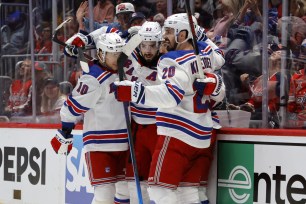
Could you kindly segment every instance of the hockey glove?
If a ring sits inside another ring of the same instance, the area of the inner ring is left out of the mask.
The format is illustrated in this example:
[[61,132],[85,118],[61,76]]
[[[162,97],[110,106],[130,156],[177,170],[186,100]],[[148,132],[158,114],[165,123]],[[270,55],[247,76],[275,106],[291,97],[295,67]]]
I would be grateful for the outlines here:
[[196,79],[193,84],[193,85],[196,91],[197,89],[198,94],[203,95],[217,95],[220,91],[222,85],[222,81],[220,76],[216,74],[210,73],[205,73],[206,78],[202,79]]
[[68,155],[72,148],[73,139],[73,135],[70,133],[65,133],[64,131],[60,130],[59,129],[57,133],[55,136],[51,141],[51,144],[54,150],[57,154],[64,154]]
[[73,57],[78,57],[78,52],[77,48],[80,47],[85,47],[87,45],[92,43],[92,39],[91,36],[85,34],[81,32],[74,35],[66,41],[67,46],[65,47],[64,52],[67,55]]
[[130,39],[130,38],[136,34],[137,34],[141,27],[142,26],[134,26],[130,27],[127,31],[123,32],[121,37],[124,38]]
[[117,100],[123,102],[127,102],[131,101],[137,103],[144,103],[144,89],[145,89],[141,82],[133,82],[126,80],[125,81],[115,82],[114,82],[117,87],[116,86],[115,96]]

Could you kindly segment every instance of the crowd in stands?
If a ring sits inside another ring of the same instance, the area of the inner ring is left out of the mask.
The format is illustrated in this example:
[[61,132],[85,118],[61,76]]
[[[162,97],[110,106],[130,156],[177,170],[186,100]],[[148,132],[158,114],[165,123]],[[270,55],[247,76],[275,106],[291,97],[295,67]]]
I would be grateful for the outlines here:
[[[204,28],[207,36],[224,52],[226,62],[222,69],[222,73],[226,88],[226,99],[220,109],[244,110],[252,113],[251,120],[261,120],[262,114],[262,97],[263,91],[268,91],[269,120],[272,128],[278,128],[280,119],[279,112],[280,106],[285,106],[290,120],[291,127],[305,127],[305,115],[306,94],[300,90],[304,90],[306,61],[306,0],[289,0],[288,16],[283,16],[282,0],[269,0],[268,17],[268,36],[263,36],[263,10],[262,0],[194,0],[194,14],[198,21],[198,25]],[[61,1],[57,5],[58,14],[57,19],[52,19],[52,7],[47,7],[43,5],[34,5],[36,9],[34,13],[34,32],[29,31],[29,13],[21,9],[10,10],[1,20],[1,63],[3,63],[3,55],[30,53],[29,35],[34,35],[34,52],[37,56],[34,63],[36,88],[32,88],[31,61],[27,56],[14,63],[19,63],[18,68],[11,67],[10,75],[1,71],[0,75],[9,75],[12,79],[10,94],[5,110],[0,110],[1,114],[10,117],[32,114],[32,91],[36,89],[36,111],[38,115],[51,113],[58,110],[68,93],[62,94],[59,82],[66,78],[70,87],[74,87],[79,76],[82,72],[76,59],[68,59],[62,56],[58,66],[62,67],[60,74],[66,77],[60,78],[54,74],[55,65],[47,63],[52,60],[52,49],[52,21],[58,21],[57,25],[67,18],[73,19],[59,31],[59,39],[65,41],[78,32],[82,31],[91,32],[90,26],[91,24],[90,13],[93,17],[93,29],[95,30],[105,25],[109,25],[120,30],[126,37],[135,31],[134,28],[143,24],[146,20],[158,22],[162,26],[168,14],[167,5],[167,0],[145,0],[141,1],[105,0],[92,0],[93,10],[89,10],[89,1],[72,1],[63,11]],[[268,45],[269,63],[268,67],[263,67],[262,62],[263,40],[268,37]],[[172,0],[172,13],[185,12],[184,0]],[[262,69],[268,70],[268,90],[263,90],[262,85]],[[285,56],[285,74],[281,74],[282,60]],[[285,97],[286,103],[280,105],[280,97]],[[283,45],[282,37],[286,37],[287,45]],[[12,1],[17,3],[26,3],[29,1]],[[160,51],[167,48],[161,45]],[[4,14],[5,5],[0,12]],[[286,26],[286,34],[282,26]],[[43,68],[37,64],[45,64]],[[68,66],[64,74],[64,66]],[[129,4],[119,4],[127,1]],[[285,95],[281,96],[283,88]],[[281,81],[285,81],[283,86]]]

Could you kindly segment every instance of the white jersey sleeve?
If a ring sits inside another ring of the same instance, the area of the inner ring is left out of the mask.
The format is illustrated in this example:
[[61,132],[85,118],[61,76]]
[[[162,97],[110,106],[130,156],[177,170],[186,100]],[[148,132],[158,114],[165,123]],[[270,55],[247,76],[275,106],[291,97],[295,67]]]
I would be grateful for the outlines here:
[[167,108],[172,108],[177,106],[181,101],[186,91],[193,95],[193,90],[190,90],[187,88],[189,83],[192,83],[186,72],[184,70],[175,68],[179,65],[175,61],[170,58],[166,58],[161,60],[159,64],[159,68],[163,69],[158,73],[158,77],[162,83],[156,86],[147,86],[145,90],[146,99],[145,100],[145,104],[152,107]]
[[197,26],[197,40],[201,42],[205,42],[212,50],[215,57],[215,58],[212,63],[213,63],[212,68],[212,72],[221,68],[225,62],[224,58],[224,54],[222,50],[206,36],[206,33],[204,28],[199,26]]
[[225,61],[223,54],[223,51],[221,54],[220,50],[213,49],[210,45],[204,42],[198,42],[199,49],[202,60],[202,64],[204,67],[204,72],[206,68],[211,70],[210,72],[221,69],[222,66],[224,65]]
[[94,31],[89,34],[93,40],[96,45],[97,40],[102,34],[115,32],[119,34],[121,32],[117,31],[119,30],[110,26],[102,26],[102,27]]
[[113,83],[118,77],[117,73],[104,69],[97,65],[92,65],[88,73],[84,73],[80,78],[77,85],[70,96],[69,96],[61,109],[61,114],[62,126],[74,124],[80,115],[84,114],[83,135],[83,144],[86,151],[124,151],[128,149],[127,129],[123,105],[115,99]]
[[61,116],[62,122],[72,123],[76,122],[76,121],[78,117],[79,116],[87,111],[95,105],[101,95],[102,89],[99,88],[100,85],[96,78],[90,75],[82,75],[79,79],[77,84],[75,88],[73,90],[71,95],[69,95],[64,105],[61,109]]

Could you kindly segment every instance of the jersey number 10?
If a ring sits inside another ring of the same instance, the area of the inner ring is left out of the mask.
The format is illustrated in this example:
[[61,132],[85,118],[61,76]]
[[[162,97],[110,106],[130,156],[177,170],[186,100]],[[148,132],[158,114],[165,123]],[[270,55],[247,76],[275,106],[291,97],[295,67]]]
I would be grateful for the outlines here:
[[84,84],[82,83],[84,82],[80,82],[80,84],[77,90],[76,91],[82,95],[86,94],[87,93],[89,88],[88,85]]

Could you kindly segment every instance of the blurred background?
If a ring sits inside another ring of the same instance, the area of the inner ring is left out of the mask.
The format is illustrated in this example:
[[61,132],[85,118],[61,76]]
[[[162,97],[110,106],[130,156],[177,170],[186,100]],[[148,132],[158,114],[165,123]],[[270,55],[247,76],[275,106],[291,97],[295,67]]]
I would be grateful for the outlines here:
[[[220,73],[223,77],[226,87],[226,97],[221,105],[216,108],[222,125],[228,127],[271,128],[287,128],[300,129],[306,127],[306,80],[305,76],[306,60],[306,0],[190,0],[192,11],[198,21],[198,25],[204,28],[207,36],[223,51],[226,62]],[[86,1],[72,0],[0,0],[0,25],[1,29],[0,66],[0,122],[40,123],[60,123],[59,111],[66,98],[70,94],[82,72],[78,59],[65,57],[63,53],[63,47],[52,41],[52,36],[56,28],[66,19],[71,18],[58,32],[58,39],[64,42],[70,37],[81,30],[92,31],[104,25],[111,25],[119,29],[123,32],[135,25],[141,25],[145,20],[156,21],[163,25],[164,20],[171,14],[185,12],[185,0],[136,0],[132,1],[110,0],[90,0]],[[129,2],[133,4],[136,14],[132,12],[122,15],[116,14],[115,6],[123,2]],[[86,53],[94,57],[95,50]]]

